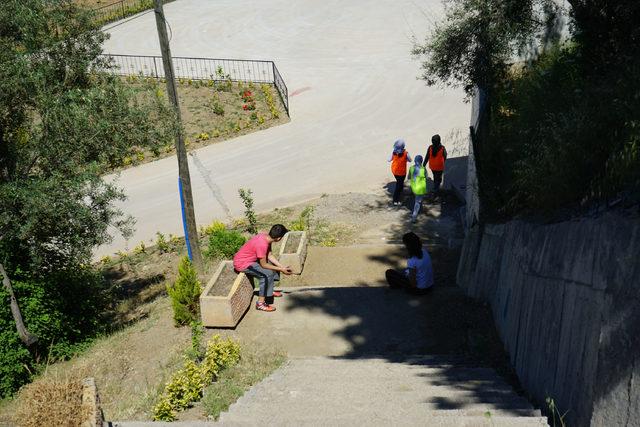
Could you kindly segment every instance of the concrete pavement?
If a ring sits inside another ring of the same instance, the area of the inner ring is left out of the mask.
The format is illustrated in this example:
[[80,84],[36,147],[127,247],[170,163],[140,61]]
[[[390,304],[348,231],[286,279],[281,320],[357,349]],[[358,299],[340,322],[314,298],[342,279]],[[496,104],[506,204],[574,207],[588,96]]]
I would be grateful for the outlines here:
[[[442,11],[439,0],[393,1],[367,2],[363,0],[340,1],[226,0],[213,2],[204,0],[178,0],[164,6],[171,31],[172,55],[179,56],[274,60],[291,93],[300,92],[290,98],[291,123],[200,149],[192,153],[190,163],[198,224],[206,224],[217,218],[224,219],[224,212],[213,193],[218,190],[234,215],[241,215],[242,207],[236,191],[240,186],[254,190],[256,209],[263,210],[302,201],[324,193],[377,190],[392,179],[387,161],[394,139],[403,137],[411,154],[424,152],[432,134],[440,133],[451,157],[466,154],[469,106],[463,103],[462,91],[429,88],[415,78],[420,74],[419,62],[411,58],[412,37],[422,40]],[[124,171],[117,178],[129,198],[119,208],[137,219],[136,230],[129,243],[117,235],[112,244],[97,249],[96,256],[135,246],[139,241],[152,239],[156,232],[181,234],[182,229],[177,188],[177,166],[175,158],[171,157]],[[106,53],[156,55],[159,51],[153,14],[149,13],[109,30],[112,37],[103,45]],[[214,181],[216,188],[211,188],[207,180]]]

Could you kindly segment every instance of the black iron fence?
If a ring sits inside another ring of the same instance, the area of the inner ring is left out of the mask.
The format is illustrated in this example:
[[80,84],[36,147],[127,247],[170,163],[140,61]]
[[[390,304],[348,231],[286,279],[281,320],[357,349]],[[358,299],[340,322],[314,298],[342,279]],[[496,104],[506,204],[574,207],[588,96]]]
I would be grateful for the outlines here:
[[[289,113],[288,90],[274,62],[261,60],[243,60],[181,57],[173,57],[174,71],[176,79],[224,81],[235,81],[273,84],[281,98],[287,113]],[[111,67],[103,70],[116,75],[127,76],[133,75],[145,77],[165,78],[162,60],[161,56],[118,55],[110,54],[101,56],[111,62]]]
[[[96,22],[100,25],[104,25],[111,22],[117,21],[136,14],[154,7],[154,0],[120,0],[94,9]],[[167,3],[171,0],[164,0],[163,3]]]

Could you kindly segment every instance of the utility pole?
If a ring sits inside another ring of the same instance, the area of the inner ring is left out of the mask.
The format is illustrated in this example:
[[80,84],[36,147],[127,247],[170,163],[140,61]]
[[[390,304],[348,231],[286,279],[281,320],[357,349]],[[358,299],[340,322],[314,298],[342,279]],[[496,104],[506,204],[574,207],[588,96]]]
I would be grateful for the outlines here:
[[155,0],[155,15],[162,56],[164,70],[169,98],[174,108],[179,125],[175,143],[179,170],[179,186],[181,201],[183,222],[189,257],[198,271],[203,272],[203,265],[202,256],[198,240],[189,170],[186,150],[177,93],[177,89],[163,9],[162,0]]

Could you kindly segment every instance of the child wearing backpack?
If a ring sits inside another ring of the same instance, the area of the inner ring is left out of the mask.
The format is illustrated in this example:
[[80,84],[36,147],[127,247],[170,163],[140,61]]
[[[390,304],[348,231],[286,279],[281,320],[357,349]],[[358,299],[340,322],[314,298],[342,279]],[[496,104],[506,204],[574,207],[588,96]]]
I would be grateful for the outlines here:
[[421,207],[422,201],[427,192],[427,176],[426,169],[422,164],[424,158],[420,155],[416,155],[414,165],[410,166],[408,177],[412,192],[414,195],[414,206],[412,214],[412,222],[415,223]]

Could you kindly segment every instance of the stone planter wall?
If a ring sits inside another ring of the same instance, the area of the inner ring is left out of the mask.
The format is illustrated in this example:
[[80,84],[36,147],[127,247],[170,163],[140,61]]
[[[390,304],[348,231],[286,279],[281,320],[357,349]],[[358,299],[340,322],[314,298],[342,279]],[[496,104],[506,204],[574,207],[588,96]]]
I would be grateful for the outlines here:
[[97,389],[94,378],[90,377],[91,378],[85,378],[82,382],[82,403],[83,409],[85,409],[87,414],[85,420],[81,425],[81,427],[102,427],[104,422],[103,415],[100,406],[100,402]]
[[231,288],[226,296],[212,296],[212,291],[217,284],[218,280],[225,269],[233,269],[233,265],[232,261],[223,261],[218,268],[205,288],[200,297],[200,307],[202,323],[206,327],[235,327],[241,318],[250,306],[253,295],[253,285],[247,276],[243,273],[237,274]]
[[[281,264],[291,267],[294,274],[301,274],[305,263],[307,253],[308,239],[306,231],[289,231],[282,240],[278,259]],[[287,243],[290,238],[294,238],[294,236],[300,236],[300,240],[295,251],[293,252],[284,252],[287,247]]]

